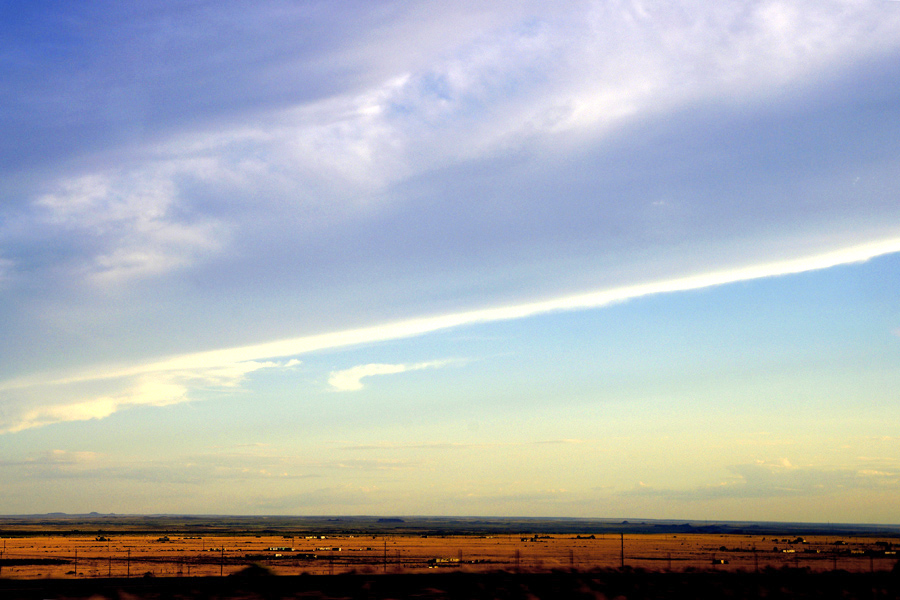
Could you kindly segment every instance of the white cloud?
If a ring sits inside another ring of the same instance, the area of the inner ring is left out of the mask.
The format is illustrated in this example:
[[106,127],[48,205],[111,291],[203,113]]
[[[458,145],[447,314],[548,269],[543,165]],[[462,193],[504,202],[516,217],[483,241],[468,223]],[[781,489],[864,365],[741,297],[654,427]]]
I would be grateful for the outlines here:
[[336,391],[355,391],[363,388],[361,379],[367,377],[394,374],[431,368],[438,368],[446,365],[449,361],[432,361],[413,364],[382,364],[376,363],[356,366],[349,369],[332,372],[329,377],[329,383]]
[[[876,14],[867,7],[852,7],[844,3],[819,3],[815,7],[774,1],[710,5],[706,3],[640,5],[630,2],[606,2],[584,11],[546,12],[526,25],[519,21],[498,28],[452,50],[444,60],[435,60],[424,70],[405,74],[401,82],[370,96],[374,101],[365,116],[381,115],[377,129],[395,136],[399,130],[413,147],[425,141],[430,147],[426,159],[441,155],[458,159],[496,150],[523,136],[564,131],[603,132],[628,119],[656,115],[704,98],[745,104],[783,93],[787,84],[795,90],[835,73],[835,65],[898,47],[895,30],[900,18],[893,14]],[[432,135],[440,136],[440,147],[434,147]]]
[[[265,249],[253,254],[272,235],[315,241],[316,256],[336,254],[343,270],[332,280],[354,280],[338,235],[327,227],[339,221],[355,222],[349,237],[373,224],[353,221],[386,204],[399,204],[412,221],[447,223],[439,206],[416,211],[417,197],[387,189],[476,159],[493,160],[532,141],[542,148],[565,146],[574,137],[599,147],[605,133],[624,123],[711,102],[745,105],[807,87],[840,73],[843,66],[897,50],[900,15],[862,3],[832,1],[799,3],[768,0],[763,2],[654,4],[619,1],[580,4],[559,12],[513,4],[473,17],[458,8],[400,11],[405,20],[356,39],[353,48],[338,51],[341,61],[377,66],[377,76],[361,78],[329,95],[321,93],[286,108],[255,107],[215,122],[215,127],[190,126],[123,157],[115,150],[106,155],[109,166],[58,179],[32,202],[41,225],[52,225],[43,237],[78,247],[76,252],[54,251],[51,259],[65,256],[76,275],[98,285],[116,285],[189,268],[210,256],[227,254],[233,235],[244,235],[240,249],[250,255],[244,273],[294,271],[298,247],[286,248],[284,260]],[[262,361],[325,349],[410,337],[472,324],[521,318],[560,311],[595,308],[640,297],[819,269],[900,251],[900,238],[887,239],[891,220],[882,220],[881,241],[828,252],[782,261],[756,261],[753,266],[709,271],[710,252],[700,243],[704,261],[667,272],[695,275],[651,277],[636,285],[611,284],[590,293],[554,295],[553,287],[517,285],[516,290],[535,289],[548,301],[485,300],[477,310],[440,309],[437,315],[270,342],[174,356],[155,361],[101,367],[62,376],[39,375],[0,382],[0,394],[45,385],[61,389],[87,382],[121,380],[116,393],[89,395],[52,394],[56,402],[31,398],[3,414],[4,428],[14,430],[52,422],[105,417],[126,406],[179,403],[203,386],[237,387],[247,374],[273,365]],[[478,262],[492,265],[486,279],[531,268],[518,258],[529,241],[507,255],[487,241]],[[338,373],[336,389],[360,389],[363,377],[408,371],[413,365],[366,365]],[[447,234],[447,253],[464,251],[485,237],[463,227]],[[648,250],[635,240],[647,234],[628,217],[610,226],[623,228],[622,245]],[[422,257],[422,274],[451,263],[444,254]],[[523,221],[542,222],[549,199],[541,198],[537,213],[524,215]],[[735,219],[769,208],[753,198]],[[459,199],[477,212],[491,203],[480,197]],[[410,254],[403,245],[386,253],[383,262]],[[311,260],[309,271],[330,271],[334,264]],[[841,232],[817,242],[819,248],[834,248]],[[0,285],[14,263],[0,258]],[[262,223],[255,232],[244,229],[248,214]],[[458,271],[441,279],[475,279],[470,272]],[[689,246],[691,229],[671,237]],[[556,171],[547,180],[563,181],[571,171]],[[567,256],[541,264],[571,266]],[[298,272],[298,289],[315,288]],[[512,219],[498,223],[511,230],[522,222]],[[549,226],[550,238],[569,233]],[[592,248],[603,265],[605,247]],[[746,247],[761,247],[749,232]],[[579,282],[563,289],[590,289]],[[580,220],[579,206],[572,208],[572,219]],[[225,262],[217,273],[228,272],[233,265]],[[165,288],[178,302],[180,290]],[[594,196],[595,187],[574,195]],[[761,230],[779,229],[767,220]],[[802,230],[794,240],[815,235]],[[409,39],[428,52],[417,53]],[[703,206],[694,221],[703,224]],[[464,21],[472,27],[447,27]]]
[[152,377],[143,377],[136,380],[125,381],[120,392],[114,395],[104,395],[93,397],[71,399],[67,402],[38,406],[26,411],[14,422],[6,423],[6,431],[13,432],[60,422],[80,421],[106,418],[126,407],[141,406],[166,406],[187,401],[188,388],[183,384],[174,383],[168,375]]
[[208,220],[195,223],[179,222],[172,214],[177,203],[178,189],[174,179],[202,172],[196,160],[179,168],[169,164],[153,164],[130,173],[115,172],[102,174],[95,173],[61,181],[53,192],[38,197],[33,204],[41,210],[46,223],[67,233],[84,237],[89,253],[77,267],[92,281],[104,284],[114,284],[136,278],[163,274],[192,264],[201,256],[217,249],[222,230],[218,223]]
[[[39,406],[21,410],[3,418],[0,430],[9,432],[57,422],[107,417],[123,407],[134,405],[164,405],[190,400],[190,389],[201,389],[205,386],[236,387],[252,372],[266,368],[294,368],[296,358],[282,365],[271,359],[295,356],[310,352],[415,337],[434,332],[475,324],[526,318],[557,312],[593,309],[652,295],[702,289],[732,283],[805,272],[865,261],[878,256],[900,252],[900,239],[891,239],[819,255],[736,269],[597,291],[536,302],[424,317],[382,325],[327,333],[246,346],[175,356],[159,361],[122,366],[104,366],[60,377],[42,374],[0,382],[0,395],[36,388],[57,387],[122,379],[128,386],[117,396],[103,396],[50,405],[34,400]],[[370,364],[332,373],[328,382],[337,390],[356,390],[362,387],[361,379],[368,376],[390,374],[445,365],[447,360],[412,364]]]
[[[592,140],[624,121],[656,115],[705,99],[745,103],[808,85],[835,72],[835,65],[896,48],[899,16],[841,2],[829,2],[808,6],[772,1],[751,4],[638,5],[630,2],[611,2],[580,10],[544,13],[538,19],[509,8],[508,20],[487,20],[480,35],[459,34],[425,64],[401,62],[380,81],[330,97],[225,123],[206,131],[189,131],[159,143],[139,161],[113,171],[87,174],[59,182],[56,190],[36,202],[50,212],[50,219],[104,239],[89,267],[100,281],[118,281],[182,268],[221,246],[225,225],[209,216],[198,222],[178,221],[175,211],[189,201],[184,190],[199,181],[207,194],[272,202],[289,197],[293,215],[302,206],[300,224],[346,218],[376,202],[402,201],[378,194],[387,185],[471,159],[496,156],[526,140],[542,139],[544,144],[557,145],[560,132],[579,132]],[[440,18],[419,24],[446,38]],[[424,35],[421,43],[430,47],[434,42]]]
[[[52,381],[16,387],[31,392],[23,403],[20,399],[18,412],[13,406],[7,406],[6,415],[0,416],[0,432],[10,433],[60,422],[80,421],[106,418],[121,410],[138,406],[162,407],[191,401],[194,397],[191,392],[210,389],[232,389],[240,386],[248,374],[263,369],[294,367],[298,362],[292,360],[284,365],[274,362],[251,361],[222,363],[201,368],[162,369],[138,374],[126,373],[103,379],[111,379],[114,386],[118,391],[113,394],[93,394],[89,392],[75,392],[79,384],[95,382],[97,378]],[[68,401],[45,403],[39,399],[47,397],[68,397]]]
[[92,451],[74,451],[56,449],[43,453],[39,456],[31,458],[26,461],[27,464],[45,464],[68,465],[79,465],[95,463],[103,457],[100,454]]
[[6,432],[16,432],[31,428],[59,422],[64,422],[100,419],[110,416],[118,410],[122,403],[113,398],[101,397],[85,400],[39,407],[28,411],[20,417],[18,421],[7,428]]
[[[800,273],[866,261],[879,256],[900,252],[900,237],[861,245],[819,255],[691,276],[596,291],[535,302],[426,317],[358,329],[346,330],[233,348],[183,355],[156,362],[122,368],[105,368],[61,380],[70,382],[161,371],[208,369],[224,364],[234,364],[255,360],[292,356],[315,351],[413,337],[467,325],[524,318],[555,312],[598,308],[625,301],[658,294],[695,290],[738,282]],[[0,391],[14,383],[0,384]]]

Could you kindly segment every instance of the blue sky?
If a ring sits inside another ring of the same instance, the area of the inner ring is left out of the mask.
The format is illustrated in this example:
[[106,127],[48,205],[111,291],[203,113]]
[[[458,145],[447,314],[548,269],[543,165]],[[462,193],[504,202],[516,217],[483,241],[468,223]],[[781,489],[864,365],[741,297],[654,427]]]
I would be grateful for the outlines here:
[[573,2],[551,10],[543,3],[272,2],[34,3],[0,6],[0,158],[0,513],[66,511],[282,514],[452,514],[894,522],[900,483],[900,309],[900,2]]

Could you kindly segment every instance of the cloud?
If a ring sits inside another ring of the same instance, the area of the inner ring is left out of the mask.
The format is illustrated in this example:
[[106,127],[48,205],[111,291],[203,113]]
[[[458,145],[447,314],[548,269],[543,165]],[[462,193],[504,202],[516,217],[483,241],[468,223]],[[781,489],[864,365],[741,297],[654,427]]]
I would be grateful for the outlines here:
[[21,460],[0,460],[0,469],[7,472],[6,478],[11,482],[17,482],[21,480],[17,474],[22,474],[24,479],[31,482],[42,480],[65,479],[91,477],[108,468],[108,457],[100,453],[88,451],[78,451],[54,449],[26,457]]
[[248,512],[259,514],[289,514],[293,513],[336,514],[361,514],[375,506],[393,506],[397,504],[390,491],[376,485],[366,486],[343,484],[311,489],[302,493],[274,494],[260,495],[250,501],[247,507]]
[[[557,312],[594,309],[653,295],[688,291],[771,277],[784,276],[862,262],[888,254],[900,253],[900,238],[864,244],[818,255],[779,261],[731,270],[726,270],[554,298],[548,300],[418,318],[369,327],[331,332],[252,345],[181,355],[158,361],[123,367],[107,366],[55,380],[61,384],[158,372],[208,370],[226,365],[236,368],[243,362],[293,356],[311,352],[407,338],[469,325],[526,318]],[[39,378],[26,378],[0,383],[0,391],[29,385],[48,378],[44,375]]]
[[[221,363],[196,369],[163,369],[138,374],[124,373],[101,379],[110,380],[116,393],[96,395],[88,391],[78,391],[83,385],[96,382],[97,378],[93,377],[15,385],[12,389],[0,418],[0,432],[11,433],[55,423],[107,418],[123,409],[144,406],[162,407],[192,401],[195,393],[202,390],[237,388],[249,374],[262,369],[289,368],[298,363],[293,361],[285,364],[269,361],[262,362],[249,360],[235,363]],[[46,402],[37,399],[47,397],[68,398],[64,401]]]
[[[190,265],[201,256],[218,249],[223,230],[217,223],[209,221],[196,223],[180,222],[173,217],[178,192],[174,180],[185,175],[182,169],[172,169],[170,165],[155,165],[151,172],[92,174],[61,181],[54,191],[38,197],[34,202],[45,225],[63,235],[87,239],[82,248],[86,254],[75,268],[93,282],[103,284],[115,284],[135,278],[160,275]],[[196,164],[189,172],[197,173]]]
[[888,468],[875,469],[864,466],[857,468],[840,468],[820,466],[794,466],[788,459],[784,458],[774,462],[761,461],[728,467],[734,477],[725,481],[688,490],[664,489],[640,483],[633,489],[619,495],[663,497],[681,501],[694,502],[731,498],[742,499],[756,499],[790,497],[827,496],[845,492],[864,490],[900,490],[900,470]]
[[339,371],[333,371],[329,377],[329,386],[338,391],[354,391],[363,389],[362,378],[380,375],[387,375],[432,368],[438,368],[446,365],[450,361],[432,361],[413,364],[383,364],[375,363],[357,366]]
[[103,458],[101,454],[89,451],[73,451],[57,449],[53,449],[25,459],[25,460],[17,462],[11,462],[7,461],[0,463],[3,466],[31,466],[52,465],[67,466],[91,464],[96,463]]
[[453,450],[475,448],[493,448],[505,446],[563,445],[580,444],[585,441],[574,439],[560,439],[558,440],[542,440],[530,442],[502,443],[498,442],[490,443],[442,443],[438,442],[417,444],[400,444],[389,442],[377,444],[344,446],[344,450],[365,451],[380,451],[405,450],[409,449],[418,450]]
[[[496,490],[479,490],[475,491],[455,490],[448,498],[453,505],[480,505],[479,508],[471,509],[473,514],[482,514],[484,510],[494,511],[503,506],[514,511],[530,510],[532,506],[541,506],[541,511],[527,513],[534,516],[545,514],[548,509],[553,513],[566,506],[575,506],[584,502],[584,498],[572,491],[564,488],[548,489],[522,489],[518,491],[519,485],[514,484],[510,486],[503,486]],[[517,511],[513,514],[522,514]]]
[[17,423],[11,426],[7,431],[14,432],[30,428],[58,422],[78,421],[104,418],[110,416],[123,406],[133,403],[126,401],[122,401],[112,398],[101,397],[86,400],[46,406],[42,406],[29,410],[22,415]]
[[356,451],[387,451],[412,449],[417,450],[450,450],[489,447],[493,447],[499,444],[480,443],[476,444],[462,443],[435,443],[413,444],[380,443],[375,444],[344,446],[342,449]]
[[[517,175],[493,168],[512,154],[561,155],[563,164],[585,145],[603,149],[611,131],[669,114],[678,119],[686,107],[708,103],[746,105],[833,77],[838,65],[896,50],[897,15],[837,2],[802,5],[773,1],[744,5],[639,6],[629,2],[577,3],[565,12],[507,5],[462,16],[458,8],[442,7],[429,14],[397,8],[397,21],[369,30],[323,60],[316,49],[301,45],[295,65],[280,36],[273,40],[259,28],[286,21],[300,27],[298,15],[267,3],[250,22],[241,14],[240,38],[254,40],[249,52],[264,63],[250,62],[198,23],[199,40],[216,48],[209,56],[230,56],[227,77],[207,77],[206,82],[247,78],[268,89],[273,85],[258,72],[277,72],[292,82],[291,66],[355,61],[355,74],[372,68],[379,74],[313,97],[288,90],[308,88],[312,81],[285,83],[274,106],[261,97],[237,116],[208,125],[198,118],[123,157],[119,147],[110,148],[105,167],[58,179],[33,202],[39,215],[58,225],[33,243],[66,238],[73,267],[93,282],[118,284],[186,269],[237,244],[243,253],[257,251],[268,260],[265,240],[275,238],[302,254],[304,240],[318,240],[321,226],[384,217],[384,211],[413,209],[416,220],[429,221],[437,216],[405,186],[425,180],[441,188],[443,171],[478,163],[499,177],[482,206],[506,202],[500,189]],[[197,83],[187,78],[173,80],[154,70],[174,113]],[[574,222],[584,222],[583,206],[572,198],[555,197],[554,209]],[[473,243],[462,224],[446,223],[446,230],[456,243]],[[427,51],[424,60],[398,40],[412,37]],[[361,28],[379,17],[357,5]],[[165,33],[176,47],[187,41],[167,23]],[[203,63],[205,54],[192,47],[181,60]],[[620,216],[618,225],[640,236],[639,224]],[[208,14],[186,10],[183,19],[208,22]],[[554,180],[568,180],[573,175],[557,163]],[[224,7],[212,11],[225,21],[237,17]],[[447,30],[447,23],[464,22],[473,29]],[[540,207],[518,205],[521,214],[532,215]],[[206,101],[204,110],[228,107]],[[214,73],[224,70],[222,64],[206,65]],[[602,217],[613,218],[617,212],[611,206]],[[230,100],[217,85],[219,101]],[[488,239],[478,243],[500,252]],[[330,20],[327,13],[306,18]],[[408,34],[393,39],[390,30]],[[552,232],[571,224],[560,221]]]
[[[696,290],[738,282],[805,272],[865,261],[875,257],[900,251],[900,238],[862,245],[820,255],[631,286],[602,290],[536,302],[454,313],[258,344],[176,356],[157,361],[127,365],[107,365],[62,376],[43,374],[0,381],[0,396],[32,392],[17,408],[7,401],[5,412],[0,414],[0,431],[12,432],[57,422],[104,418],[125,407],[139,405],[163,406],[190,400],[192,391],[206,387],[235,388],[253,371],[271,368],[294,368],[296,358],[282,364],[272,359],[291,357],[320,350],[341,348],[420,336],[440,331],[478,324],[526,318],[557,312],[594,309],[653,295]],[[337,391],[360,390],[364,377],[444,366],[448,360],[411,364],[370,364],[332,373],[328,381]],[[116,395],[105,395],[49,404],[39,399],[45,397],[47,388],[53,388],[57,396],[64,387],[119,379],[126,386]]]
[[[893,70],[875,79],[870,74],[896,62],[898,13],[840,1],[797,3],[769,0],[762,2],[661,4],[577,2],[560,11],[525,2],[432,7],[394,6],[388,13],[359,3],[348,23],[334,12],[285,9],[280,3],[263,3],[250,18],[226,5],[200,10],[182,6],[177,28],[167,15],[112,11],[98,36],[77,35],[64,66],[28,49],[29,39],[13,38],[13,56],[33,56],[11,84],[35,105],[1,112],[14,144],[0,147],[0,157],[32,156],[44,170],[15,172],[11,204],[0,215],[0,286],[11,291],[0,326],[0,352],[27,364],[72,365],[75,345],[98,353],[97,368],[14,377],[0,383],[0,429],[8,431],[68,420],[103,418],[129,406],[184,403],[206,386],[234,388],[265,361],[326,349],[411,337],[468,325],[599,307],[635,298],[846,264],[897,251],[895,140],[878,112],[859,105],[893,107]],[[123,46],[135,55],[164,56],[136,80]],[[258,306],[228,335],[237,297],[242,306]],[[337,380],[346,389],[377,373],[353,372]],[[251,345],[246,340],[273,340],[284,331],[325,332]],[[224,37],[212,23],[241,23]],[[97,382],[111,382],[103,394],[84,389]],[[58,107],[74,107],[65,124]]]

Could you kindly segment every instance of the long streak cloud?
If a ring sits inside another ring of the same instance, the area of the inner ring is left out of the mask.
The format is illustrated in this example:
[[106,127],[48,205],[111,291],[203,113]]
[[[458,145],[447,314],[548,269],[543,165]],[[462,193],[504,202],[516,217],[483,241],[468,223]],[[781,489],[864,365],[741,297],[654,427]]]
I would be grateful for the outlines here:
[[696,290],[740,282],[802,273],[862,262],[881,256],[900,252],[900,237],[802,258],[596,291],[534,302],[410,319],[386,324],[294,338],[252,345],[186,354],[140,364],[100,367],[61,377],[42,375],[5,381],[0,386],[0,393],[7,394],[38,387],[63,387],[107,380],[138,380],[140,385],[115,397],[105,396],[29,410],[23,414],[6,416],[0,426],[6,433],[57,422],[107,417],[121,408],[140,404],[162,406],[191,400],[190,385],[236,386],[249,374],[259,369],[291,367],[297,360],[281,363],[276,360],[322,351],[409,338],[471,325],[536,317],[557,312],[596,309],[648,296]]

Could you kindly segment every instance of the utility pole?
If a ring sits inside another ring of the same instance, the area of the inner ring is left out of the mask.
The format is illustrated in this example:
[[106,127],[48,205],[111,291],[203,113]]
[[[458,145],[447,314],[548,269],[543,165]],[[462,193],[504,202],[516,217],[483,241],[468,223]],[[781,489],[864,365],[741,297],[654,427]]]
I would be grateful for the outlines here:
[[130,578],[130,549],[128,549],[127,552],[127,578]]
[[624,534],[623,531],[620,535],[620,568],[624,568],[625,564],[624,543]]
[[223,575],[224,563],[224,544],[221,548],[220,561],[220,577],[224,576]]
[[386,537],[384,540],[383,561],[383,572],[386,573],[387,567],[387,556]]
[[77,547],[74,551],[74,573],[76,579],[78,576],[78,556]]

